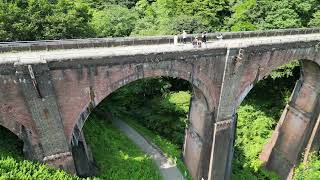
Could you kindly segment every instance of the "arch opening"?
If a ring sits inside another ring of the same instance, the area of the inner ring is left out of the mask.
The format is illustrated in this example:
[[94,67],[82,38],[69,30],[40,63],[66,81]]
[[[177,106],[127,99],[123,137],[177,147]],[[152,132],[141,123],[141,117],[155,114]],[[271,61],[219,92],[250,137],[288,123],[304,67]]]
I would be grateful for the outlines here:
[[[299,67],[297,62],[292,62],[271,73],[266,73],[263,77],[259,77],[259,82],[244,89],[237,101],[237,112],[238,116],[237,125],[235,151],[233,162],[233,177],[249,178],[253,176],[259,178],[272,178],[278,175],[282,178],[292,177],[294,173],[294,168],[300,161],[305,149],[308,145],[317,151],[319,151],[318,141],[310,135],[314,132],[314,137],[318,137],[319,131],[315,126],[319,113],[319,89],[320,71],[318,63],[308,60],[299,60]],[[266,169],[277,172],[277,174],[266,171]]]
[[23,148],[24,144],[23,142],[18,136],[8,129],[1,125],[0,126],[0,159],[3,158],[10,157],[19,158],[23,158]]
[[[73,131],[72,142],[73,152],[76,165],[81,163],[76,162],[79,158],[74,156],[81,150],[84,157],[89,161],[94,162],[94,157],[96,157],[98,152],[92,149],[93,155],[93,159],[90,148],[86,144],[85,139],[90,139],[90,128],[83,124],[88,124],[91,126],[89,122],[85,123],[87,119],[93,122],[92,118],[101,119],[120,118],[145,136],[150,139],[162,149],[166,151],[175,148],[171,153],[173,158],[178,158],[177,162],[178,166],[189,170],[192,177],[203,177],[208,171],[209,162],[205,162],[205,158],[210,154],[211,145],[209,145],[210,139],[205,141],[202,139],[212,137],[210,126],[212,124],[212,113],[209,113],[208,101],[203,93],[199,88],[187,81],[177,78],[161,77],[155,78],[146,78],[134,81],[121,87],[108,96],[101,102],[97,106],[91,103],[81,116]],[[80,169],[77,169],[80,174],[86,175],[86,173],[82,173]],[[95,145],[88,142],[90,147]],[[155,137],[162,137],[157,141]],[[89,165],[87,171],[91,171]],[[160,141],[163,137],[163,142]]]

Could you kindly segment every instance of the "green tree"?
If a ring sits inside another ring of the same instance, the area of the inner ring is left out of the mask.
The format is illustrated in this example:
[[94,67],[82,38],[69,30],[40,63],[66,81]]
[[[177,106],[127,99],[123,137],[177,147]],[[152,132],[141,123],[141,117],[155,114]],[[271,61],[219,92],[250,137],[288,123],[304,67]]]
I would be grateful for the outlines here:
[[94,37],[93,31],[90,28],[89,23],[91,16],[89,12],[89,6],[79,0],[74,1],[66,0],[49,1],[47,0],[27,0],[22,3],[22,1],[12,2],[9,1],[0,3],[0,40],[4,41],[23,40],[53,39],[72,38]]
[[13,3],[7,3],[4,2],[0,3],[0,39],[1,41],[22,40],[30,40],[34,39],[32,33],[33,35],[33,30],[35,29],[31,23],[30,24],[30,19],[27,15],[24,10],[20,8],[17,4]]
[[84,3],[78,1],[58,0],[57,4],[54,5],[51,14],[45,17],[45,22],[43,35],[44,39],[54,39],[73,38],[77,38],[94,37],[95,35],[89,23],[91,19],[92,15],[89,13],[90,9],[88,5]]
[[320,10],[316,12],[313,14],[313,17],[310,21],[308,25],[312,27],[320,27]]
[[320,179],[320,156],[316,154],[318,153],[313,153],[308,157],[308,161],[306,164],[302,163],[295,169],[294,178],[292,179],[297,180],[316,180]]
[[265,14],[264,20],[258,25],[262,28],[259,29],[275,29],[292,28],[301,27],[302,25],[301,20],[297,12],[293,9],[292,4],[288,1],[277,1],[271,4],[270,2],[270,5]]
[[254,10],[251,10],[257,6],[256,0],[244,0],[234,5],[232,8],[233,13],[231,17],[230,18],[226,18],[226,25],[229,26],[232,31],[239,31],[254,30],[256,29],[256,25],[254,25],[254,19],[256,19],[258,15],[257,13],[251,12]]
[[138,17],[136,12],[125,7],[114,5],[112,6],[111,6],[107,9],[96,11],[94,11],[92,20],[91,25],[92,27],[95,31],[98,37],[123,36],[129,36],[135,26],[136,21],[137,17]]

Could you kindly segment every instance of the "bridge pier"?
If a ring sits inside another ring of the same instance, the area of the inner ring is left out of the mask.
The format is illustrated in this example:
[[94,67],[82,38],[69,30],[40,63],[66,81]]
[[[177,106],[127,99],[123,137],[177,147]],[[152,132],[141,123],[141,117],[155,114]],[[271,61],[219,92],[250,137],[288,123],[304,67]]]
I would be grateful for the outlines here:
[[89,177],[94,176],[97,172],[97,168],[96,170],[95,166],[91,150],[90,149],[86,142],[85,137],[83,133],[83,131],[79,131],[79,129],[75,127],[75,134],[77,134],[77,137],[73,136],[73,139],[71,144],[72,148],[72,152],[74,160],[76,171],[78,176],[81,177]]
[[209,164],[210,158],[209,160],[211,150],[212,142],[212,131],[213,127],[212,123],[214,114],[213,112],[209,112],[207,103],[201,91],[196,88],[194,88],[192,97],[190,102],[189,117],[189,126],[186,130],[184,149],[183,154],[185,163],[192,177],[196,180],[207,179],[208,175]]
[[[315,127],[316,123],[319,118],[320,106],[320,79],[319,74],[320,70],[318,66],[311,62],[304,62],[302,64],[302,78],[297,82],[290,101],[286,107],[269,143],[265,147],[260,157],[261,160],[266,161],[266,167],[278,173],[282,179],[291,179],[293,174],[294,167],[300,162],[303,153],[307,152],[305,156],[308,156],[308,154],[312,148],[316,148],[320,141],[314,138],[319,133],[319,129]],[[313,132],[315,136],[311,136]]]
[[224,62],[225,69],[221,86],[220,97],[217,110],[217,114],[215,118],[213,133],[213,140],[211,153],[210,158],[210,165],[209,169],[208,180],[227,180],[231,179],[232,168],[232,160],[234,151],[234,147],[236,127],[237,116],[236,112],[237,102],[237,95],[236,95],[240,85],[241,79],[245,69],[243,64],[244,54],[244,50],[237,48],[229,48],[227,52]]
[[63,169],[73,174],[75,173],[75,168],[71,152],[65,135],[61,117],[58,107],[53,87],[51,82],[50,73],[47,64],[26,65],[20,64],[22,65],[16,64],[16,75],[19,82],[20,89],[24,97],[24,100],[28,107],[33,120],[36,126],[36,130],[38,134],[38,141],[31,138],[27,131],[25,132],[23,136],[25,143],[24,152],[30,158],[35,159],[57,168]]
[[33,136],[32,132],[24,127],[25,126],[21,126],[21,133],[19,136],[19,137],[23,142],[23,153],[25,157],[26,158],[32,160],[42,160],[43,158],[43,154],[41,145],[38,138],[34,137]]
[[212,148],[209,172],[209,179],[212,180],[216,180],[231,179],[231,165],[233,154],[234,148],[233,150],[235,132],[235,128],[236,116],[234,116],[229,119],[221,121],[218,122],[214,124],[214,132],[213,137],[214,137],[213,141]]

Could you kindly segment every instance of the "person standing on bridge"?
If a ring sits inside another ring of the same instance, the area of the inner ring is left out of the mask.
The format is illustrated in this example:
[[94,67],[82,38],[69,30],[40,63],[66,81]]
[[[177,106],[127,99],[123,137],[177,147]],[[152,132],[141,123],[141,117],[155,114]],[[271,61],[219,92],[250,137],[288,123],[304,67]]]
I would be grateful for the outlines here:
[[187,34],[185,30],[184,29],[182,34],[183,42],[185,44],[186,44]]
[[207,32],[203,32],[202,35],[202,41],[205,45],[207,48]]
[[203,32],[202,35],[202,42],[206,43],[207,41],[207,32]]

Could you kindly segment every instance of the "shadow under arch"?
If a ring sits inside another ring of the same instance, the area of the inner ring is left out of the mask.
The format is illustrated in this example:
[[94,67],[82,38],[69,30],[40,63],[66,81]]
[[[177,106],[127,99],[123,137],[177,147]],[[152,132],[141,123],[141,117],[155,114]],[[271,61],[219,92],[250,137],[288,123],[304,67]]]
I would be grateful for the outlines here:
[[1,151],[0,157],[4,157],[8,156],[19,157],[23,156],[23,145],[24,145],[23,141],[17,132],[14,131],[0,124],[0,138],[1,136],[0,145],[0,153]]
[[[320,113],[320,64],[315,60],[301,59],[303,60],[299,60],[300,68],[300,77],[296,84],[288,103],[285,108],[275,129],[272,136],[269,141],[264,147],[262,152],[260,155],[260,159],[265,162],[267,169],[275,171],[283,179],[292,178],[294,172],[294,168],[300,161],[303,153],[308,152],[311,150],[319,150],[320,144],[319,140],[320,138],[320,132],[319,127],[315,126],[316,122],[320,120],[319,111]],[[244,99],[252,89],[256,83],[268,75],[278,67],[288,63],[289,62],[285,62],[268,70],[258,75],[254,81],[246,85],[241,92],[239,92],[236,101],[236,110]]]
[[[213,122],[214,115],[210,109],[212,108],[212,98],[207,98],[208,91],[202,89],[206,86],[201,81],[195,78],[183,78],[179,77],[177,78],[188,82],[192,87],[192,96],[190,101],[189,116],[189,127],[186,129],[185,134],[183,150],[184,160],[189,170],[191,175],[195,178],[203,177],[207,176],[209,168],[209,158],[207,158],[210,154],[211,150]],[[103,101],[96,101],[95,98],[94,93],[90,93],[91,100],[84,109],[79,118],[72,132],[71,145],[73,148],[74,159],[79,176],[89,176],[90,166],[92,166],[92,156],[88,150],[82,129],[91,112]],[[131,76],[127,77],[119,83],[113,83],[111,86],[114,92],[120,88],[138,80],[147,78],[164,77],[173,77],[171,76],[161,76],[157,72],[157,76],[153,76],[133,78]],[[84,161],[88,161],[86,168],[81,165]],[[103,99],[107,99],[112,93],[110,93]],[[77,159],[82,159],[81,162],[77,163]]]
[[18,140],[21,145],[21,154],[27,159],[32,160],[36,160],[43,157],[41,155],[42,153],[42,149],[36,134],[30,129],[27,128],[23,125],[16,121],[14,121],[7,123],[1,123],[1,120],[0,122],[0,128],[4,129],[12,134],[17,137],[17,142]]

